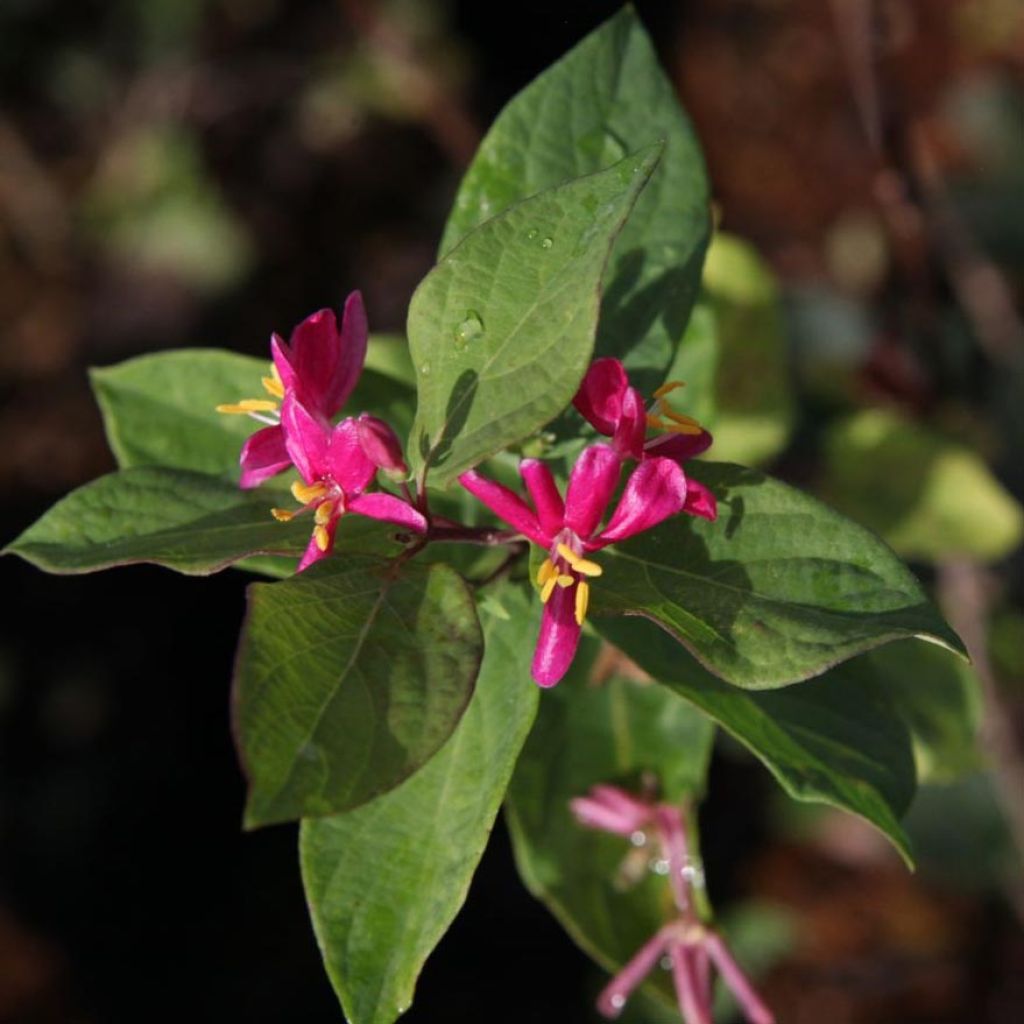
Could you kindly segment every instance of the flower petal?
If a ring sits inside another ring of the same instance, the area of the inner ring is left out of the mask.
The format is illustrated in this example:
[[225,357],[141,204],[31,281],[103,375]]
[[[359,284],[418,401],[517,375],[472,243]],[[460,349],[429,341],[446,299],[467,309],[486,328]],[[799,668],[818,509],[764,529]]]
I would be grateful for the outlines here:
[[588,795],[570,800],[570,809],[582,825],[629,837],[648,824],[652,815],[652,807],[612,786],[599,785],[592,787]]
[[524,459],[520,461],[519,470],[533,501],[541,527],[548,535],[553,536],[563,527],[565,512],[564,504],[549,467],[544,463],[534,459]]
[[293,392],[287,393],[282,403],[281,420],[288,455],[307,484],[311,484],[328,473],[328,453],[331,443],[331,427],[322,417],[314,416],[298,399]]
[[622,401],[622,411],[613,435],[613,446],[621,457],[631,457],[638,460],[642,460],[646,430],[646,412],[641,394],[634,388],[626,388]]
[[366,356],[368,339],[368,322],[361,293],[357,289],[347,297],[343,309],[336,372],[327,397],[333,408],[332,415],[342,407],[350,395],[361,375]]
[[594,361],[589,368],[572,403],[581,415],[601,433],[610,436],[614,434],[621,415],[623,397],[628,387],[628,377],[622,363],[615,358],[601,358]]
[[675,941],[668,949],[672,963],[674,983],[682,1017],[689,1024],[713,1024],[710,1006],[706,1004],[700,991],[694,961],[694,947],[687,946]]
[[507,487],[483,477],[473,469],[459,476],[459,483],[498,516],[539,546],[549,548],[553,542],[553,537],[542,529],[534,512],[521,498]]
[[701,430],[700,434],[691,435],[667,433],[652,439],[646,443],[645,448],[646,457],[667,457],[681,463],[702,453],[708,449],[713,442],[713,437],[707,430]]
[[670,926],[666,926],[659,930],[652,938],[648,940],[606,987],[599,996],[597,1006],[600,1013],[607,1018],[612,1019],[620,1015],[627,999],[632,992],[655,967],[662,956],[671,934]]
[[426,533],[427,523],[423,515],[403,500],[396,496],[384,493],[361,494],[348,502],[347,506],[350,511],[375,519],[397,524],[419,533]]
[[583,451],[571,472],[566,495],[565,525],[584,540],[593,534],[601,520],[618,482],[621,463],[619,457],[612,448],[604,444],[594,444]]
[[375,465],[389,473],[404,477],[408,472],[403,456],[401,443],[393,430],[386,422],[363,412],[356,421],[360,443],[365,454]]
[[532,664],[532,676],[537,684],[546,688],[556,685],[566,673],[574,657],[581,630],[575,616],[575,599],[576,585],[563,588],[556,586],[544,607],[539,634]]
[[326,468],[329,475],[345,492],[347,497],[355,496],[365,490],[376,474],[377,466],[367,455],[361,442],[359,424],[353,417],[340,421],[331,431]]
[[693,515],[700,516],[714,522],[717,517],[717,504],[714,494],[703,484],[690,477],[687,480],[687,491],[683,511]]
[[704,946],[718,972],[735,997],[750,1024],[775,1024],[775,1017],[761,999],[719,935],[714,932],[709,932],[704,941]]
[[240,463],[242,470],[239,486],[244,489],[254,488],[266,480],[288,468],[293,464],[286,447],[284,432],[279,424],[258,430],[246,440],[241,450]]
[[610,522],[598,537],[594,538],[593,547],[600,547],[626,539],[638,533],[651,528],[683,508],[687,492],[687,480],[682,470],[675,461],[665,458],[656,458],[643,461],[632,473]]
[[326,526],[330,541],[326,550],[321,550],[314,535],[310,541],[295,571],[300,573],[310,565],[330,554],[332,549],[337,522],[336,518],[334,523]]

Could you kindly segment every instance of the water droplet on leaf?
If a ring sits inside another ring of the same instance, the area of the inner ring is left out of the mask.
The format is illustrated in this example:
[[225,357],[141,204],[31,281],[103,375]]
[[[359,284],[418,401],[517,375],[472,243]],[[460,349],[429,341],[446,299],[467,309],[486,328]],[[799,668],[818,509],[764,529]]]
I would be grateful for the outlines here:
[[421,375],[426,376],[430,374],[431,368],[429,361],[420,365],[420,371]]
[[531,240],[535,239],[539,233],[536,228],[531,228],[527,233],[527,239]]
[[454,337],[456,348],[460,350],[464,349],[468,344],[477,340],[484,335],[484,324],[479,314],[473,310],[467,310],[465,317],[456,327],[454,331]]
[[546,249],[550,249],[553,244],[553,240],[549,237],[544,237],[541,242],[541,248]]

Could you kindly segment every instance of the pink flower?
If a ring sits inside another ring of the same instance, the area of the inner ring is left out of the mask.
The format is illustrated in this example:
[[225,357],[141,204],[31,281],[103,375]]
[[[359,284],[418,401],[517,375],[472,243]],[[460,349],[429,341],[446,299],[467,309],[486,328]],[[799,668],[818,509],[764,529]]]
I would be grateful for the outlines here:
[[631,475],[609,523],[600,531],[599,525],[619,480],[620,458],[609,445],[597,444],[585,449],[571,472],[564,503],[548,467],[535,459],[523,459],[519,467],[534,507],[507,488],[470,470],[458,478],[461,484],[501,518],[549,553],[536,576],[545,607],[532,667],[533,679],[542,686],[553,686],[562,678],[572,661],[589,601],[589,580],[602,574],[601,567],[584,556],[656,525],[684,508],[688,483],[680,467],[671,459],[653,458],[644,461]]
[[[712,436],[693,419],[670,408],[666,401],[666,396],[684,384],[677,381],[667,383],[655,391],[653,404],[647,409],[638,390],[630,385],[624,366],[618,359],[606,357],[595,360],[588,370],[573,401],[577,410],[598,432],[612,438],[612,446],[622,459],[631,458],[641,461],[653,457],[668,457],[681,464],[707,450],[712,442]],[[690,479],[685,511],[713,521],[717,514],[715,498],[703,484]],[[660,436],[645,441],[647,427],[667,432]]]
[[294,329],[287,344],[276,332],[271,336],[272,374],[261,379],[269,398],[243,400],[237,403],[218,406],[218,412],[248,415],[269,425],[250,436],[243,447],[240,457],[242,469],[240,484],[243,488],[253,488],[291,466],[280,419],[279,402],[291,394],[315,417],[327,423],[340,411],[360,377],[367,350],[368,326],[361,294],[355,290],[345,301],[340,331],[333,311],[325,308],[309,316]]
[[[339,519],[350,512],[397,524],[420,533],[426,532],[427,524],[423,515],[402,499],[386,493],[364,493],[379,469],[404,475],[405,467],[399,442],[386,423],[367,414],[344,420],[332,427],[324,418],[313,414],[292,394],[287,394],[282,405],[282,429],[289,465],[294,463],[303,481],[293,484],[292,494],[314,517],[313,536],[298,567],[298,572],[331,552]],[[281,521],[291,520],[298,512],[275,508],[272,513]]]

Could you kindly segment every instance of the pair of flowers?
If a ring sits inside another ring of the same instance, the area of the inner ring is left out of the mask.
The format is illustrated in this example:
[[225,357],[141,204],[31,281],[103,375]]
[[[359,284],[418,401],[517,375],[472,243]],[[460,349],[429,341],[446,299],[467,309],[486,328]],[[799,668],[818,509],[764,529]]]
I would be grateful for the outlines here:
[[[571,471],[564,500],[547,465],[535,459],[522,459],[519,469],[533,506],[513,491],[470,470],[459,482],[498,516],[548,553],[536,577],[545,609],[532,667],[533,679],[542,686],[552,686],[563,677],[573,659],[589,604],[590,582],[603,571],[588,555],[653,527],[682,511],[714,520],[716,513],[714,496],[698,482],[686,478],[682,463],[708,448],[712,437],[690,418],[671,409],[664,399],[679,383],[662,386],[648,409],[618,360],[604,358],[593,362],[573,402],[582,416],[611,441],[587,446]],[[268,397],[218,407],[220,412],[250,415],[268,424],[243,446],[241,487],[251,488],[294,465],[303,479],[291,487],[294,498],[315,518],[311,541],[298,567],[300,571],[331,552],[340,517],[351,512],[394,523],[419,534],[430,532],[426,516],[408,501],[386,492],[367,493],[379,469],[399,480],[408,475],[400,444],[389,425],[367,413],[332,424],[360,377],[367,350],[367,321],[360,294],[354,291],[346,301],[340,330],[330,309],[313,314],[295,328],[288,344],[276,334],[272,336],[272,375],[262,379]],[[626,462],[637,462],[606,525],[600,528]],[[275,518],[288,521],[297,512],[274,508]],[[647,441],[648,427],[666,432]]]

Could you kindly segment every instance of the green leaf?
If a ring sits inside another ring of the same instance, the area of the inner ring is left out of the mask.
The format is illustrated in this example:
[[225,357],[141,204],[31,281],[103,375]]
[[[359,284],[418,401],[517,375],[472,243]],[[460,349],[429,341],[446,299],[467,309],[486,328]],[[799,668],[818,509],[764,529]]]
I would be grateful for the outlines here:
[[821,491],[840,509],[879,533],[905,558],[934,561],[955,556],[965,556],[985,561],[1001,559],[1018,547],[1024,535],[1024,512],[1018,502],[1001,486],[978,456],[964,446],[936,436],[923,427],[885,410],[866,410],[840,422],[828,434],[826,450],[826,475]]
[[652,850],[632,848],[625,839],[581,827],[570,814],[569,799],[582,795],[595,783],[613,783],[639,794],[644,772],[665,784],[667,798],[678,801],[702,792],[713,731],[706,717],[663,688],[615,679],[600,687],[587,684],[588,659],[598,645],[585,637],[570,676],[544,695],[536,723],[514,774],[508,808],[517,865],[527,887],[550,908],[572,937],[588,954],[611,971],[621,966],[672,912],[672,898],[667,879],[648,870]]
[[[708,252],[703,275],[704,299],[713,322],[719,354],[714,389],[715,413],[706,421],[714,436],[713,456],[718,460],[749,464],[763,463],[779,452],[789,439],[796,413],[791,383],[784,321],[778,287],[770,269],[749,244],[726,233],[716,233]],[[689,409],[683,402],[679,408],[699,417],[701,412]]]
[[[269,361],[219,350],[195,349],[147,354],[113,366],[90,370],[91,383],[102,413],[109,442],[120,467],[159,466],[211,474],[237,481],[239,456],[243,442],[261,426],[247,416],[217,414],[216,405],[263,395],[260,379],[268,373]],[[367,367],[346,406],[346,416],[366,411],[384,418],[403,433],[411,423],[413,389],[406,378],[408,358],[404,341],[389,338],[372,338],[368,350]]]
[[352,809],[393,788],[428,761],[451,736],[471,697],[482,654],[482,637],[472,597],[464,581],[448,566],[404,564],[355,554],[320,561],[290,581],[253,584],[249,589],[249,610],[241,638],[235,676],[233,725],[250,784],[245,817],[247,827]]
[[642,620],[607,619],[596,622],[602,633],[625,651],[645,672],[701,709],[745,745],[764,763],[787,793],[796,800],[825,803],[853,813],[875,825],[909,861],[908,841],[898,821],[907,809],[916,789],[911,734],[897,713],[886,686],[892,679],[882,650],[847,661],[809,683],[768,692],[750,692],[723,682],[705,670],[663,631]]
[[434,483],[446,484],[488,456],[538,430],[570,403],[591,357],[599,309],[600,285],[611,244],[661,155],[660,144],[627,158],[606,171],[579,178],[525,200],[473,231],[429,273],[413,296],[408,321],[410,348],[417,371],[419,401],[410,455],[421,471],[429,466]]
[[56,573],[80,573],[145,561],[197,576],[212,573],[251,554],[300,555],[310,538],[310,521],[277,522],[269,513],[273,505],[295,505],[288,493],[268,490],[244,491],[225,479],[197,473],[151,467],[139,467],[108,474],[75,490],[52,507],[3,551],[16,554],[42,569]]
[[537,621],[536,604],[512,586],[492,593],[481,610],[486,646],[475,694],[455,732],[434,758],[394,790],[347,814],[302,822],[300,849],[303,879],[317,937],[331,981],[351,1024],[390,1024],[410,1005],[419,971],[462,905],[537,707],[538,690],[528,674]]
[[636,385],[648,391],[659,383],[681,339],[697,289],[710,227],[708,186],[700,149],[691,125],[679,107],[674,86],[660,67],[650,40],[632,8],[628,6],[597,29],[514,98],[493,123],[461,185],[440,248],[446,254],[465,234],[521,199],[570,179],[604,168],[657,139],[665,139],[665,157],[617,241],[610,264],[597,343],[597,354],[623,357]]
[[807,679],[852,656],[892,640],[921,636],[963,654],[962,644],[928,600],[917,580],[874,535],[803,493],[755,471],[725,464],[694,462],[686,471],[709,487],[720,502],[717,522],[681,515],[601,555],[606,573],[591,590],[594,614],[640,615],[654,620],[688,648],[707,668],[727,681],[751,689],[775,687]]

